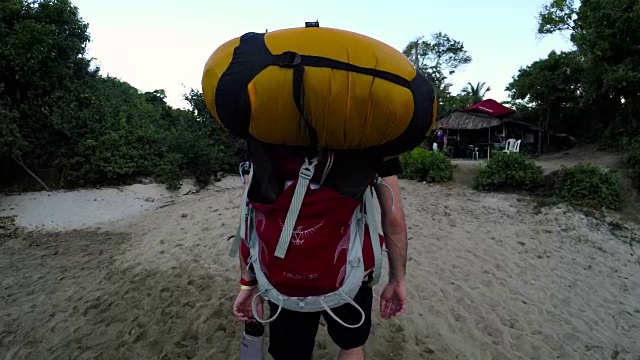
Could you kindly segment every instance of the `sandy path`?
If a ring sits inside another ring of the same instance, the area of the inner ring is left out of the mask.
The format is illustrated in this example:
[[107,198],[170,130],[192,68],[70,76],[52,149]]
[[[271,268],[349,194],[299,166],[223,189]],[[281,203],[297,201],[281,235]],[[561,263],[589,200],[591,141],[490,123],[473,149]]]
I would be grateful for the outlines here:
[[33,192],[8,196],[0,194],[0,217],[15,216],[17,225],[30,229],[50,231],[61,230],[80,229],[128,218],[148,210],[156,208],[173,199],[180,194],[194,189],[192,182],[187,181],[179,192],[169,192],[164,185],[158,184],[143,185],[139,184],[117,188],[85,189],[75,191]]
[[[383,322],[375,311],[373,333],[367,349],[371,359],[638,359],[640,355],[640,258],[636,252],[640,231],[635,225],[613,221],[601,222],[563,208],[538,209],[528,199],[512,195],[481,194],[460,185],[432,186],[403,181],[402,186],[410,237],[408,272],[409,305],[406,314],[397,320]],[[175,198],[175,204],[110,224],[99,231],[28,234],[0,244],[0,359],[236,359],[241,327],[231,317],[230,309],[236,286],[236,262],[228,257],[227,237],[233,234],[238,215],[240,193],[237,178],[229,178],[203,192]],[[317,339],[316,359],[334,359],[336,351],[322,328]]]

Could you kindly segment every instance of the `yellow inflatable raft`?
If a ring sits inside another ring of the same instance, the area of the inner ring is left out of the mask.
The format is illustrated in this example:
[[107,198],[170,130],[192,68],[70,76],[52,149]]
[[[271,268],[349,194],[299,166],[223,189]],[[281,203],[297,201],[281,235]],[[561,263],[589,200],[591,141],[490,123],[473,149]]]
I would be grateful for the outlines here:
[[435,123],[436,101],[433,85],[411,63],[403,54],[385,43],[360,34],[331,28],[310,27],[288,29],[265,33],[247,33],[220,46],[209,58],[203,73],[202,88],[205,102],[212,114],[221,124],[235,135],[245,139],[252,138],[274,145],[310,146],[334,150],[365,150],[388,156],[397,155],[418,145],[425,139]]

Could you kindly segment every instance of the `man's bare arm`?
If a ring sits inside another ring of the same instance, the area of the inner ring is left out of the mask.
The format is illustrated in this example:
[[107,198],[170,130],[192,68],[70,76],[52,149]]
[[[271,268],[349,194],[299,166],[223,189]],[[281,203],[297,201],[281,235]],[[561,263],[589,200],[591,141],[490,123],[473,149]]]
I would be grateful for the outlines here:
[[407,255],[407,234],[404,214],[399,187],[399,181],[397,176],[382,177],[382,179],[386,185],[382,184],[377,184],[375,188],[381,210],[381,220],[383,233],[385,237],[385,243],[388,250],[389,270],[389,281],[404,281],[406,271]]
[[239,253],[240,270],[240,274],[242,279],[249,282],[254,281],[256,280],[256,276],[253,272],[249,270],[248,266],[244,261],[241,254]]

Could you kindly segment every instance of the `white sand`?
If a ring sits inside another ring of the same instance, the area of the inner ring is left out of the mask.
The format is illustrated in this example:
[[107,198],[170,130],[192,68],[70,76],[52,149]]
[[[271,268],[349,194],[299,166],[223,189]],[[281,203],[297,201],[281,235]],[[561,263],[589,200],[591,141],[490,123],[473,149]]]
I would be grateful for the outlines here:
[[181,189],[175,192],[168,191],[164,185],[156,184],[143,185],[139,184],[117,188],[89,189],[73,191],[35,192],[9,196],[0,194],[0,217],[11,216],[16,216],[16,224],[31,230],[73,230],[91,227],[135,216],[147,210],[156,208],[178,196],[194,188],[188,181]]
[[[401,181],[410,239],[407,282],[409,301],[406,314],[396,320],[383,321],[374,310],[374,327],[367,349],[370,359],[636,359],[640,358],[640,256],[636,253],[640,237],[639,226],[611,217],[602,222],[563,207],[537,209],[528,198],[502,194],[481,194],[459,184],[437,186]],[[163,208],[125,216],[98,231],[76,231],[51,234],[28,234],[0,245],[0,359],[236,359],[241,328],[231,316],[231,305],[236,292],[237,263],[227,256],[230,243],[225,240],[233,234],[239,217],[240,181],[229,177],[202,193],[174,198],[175,204]],[[332,359],[338,353],[321,327],[316,343],[316,359]],[[25,220],[23,207],[13,207],[19,222],[42,226],[51,220]],[[94,220],[58,218],[57,224],[83,224]],[[78,218],[90,208],[74,213]],[[382,288],[375,288],[376,298]]]

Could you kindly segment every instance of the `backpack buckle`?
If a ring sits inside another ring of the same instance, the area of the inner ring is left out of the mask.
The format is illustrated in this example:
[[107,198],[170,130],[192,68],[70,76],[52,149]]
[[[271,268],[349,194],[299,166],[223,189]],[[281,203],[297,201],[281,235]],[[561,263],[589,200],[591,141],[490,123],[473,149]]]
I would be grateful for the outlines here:
[[301,55],[295,52],[290,51],[286,51],[278,55],[274,55],[273,60],[273,64],[282,67],[294,67],[300,65],[302,61]]
[[305,162],[304,163],[301,167],[299,172],[299,176],[302,178],[309,180],[313,177],[315,169],[315,165],[316,166],[318,162],[318,158],[314,157],[310,162],[308,158],[305,158]]

